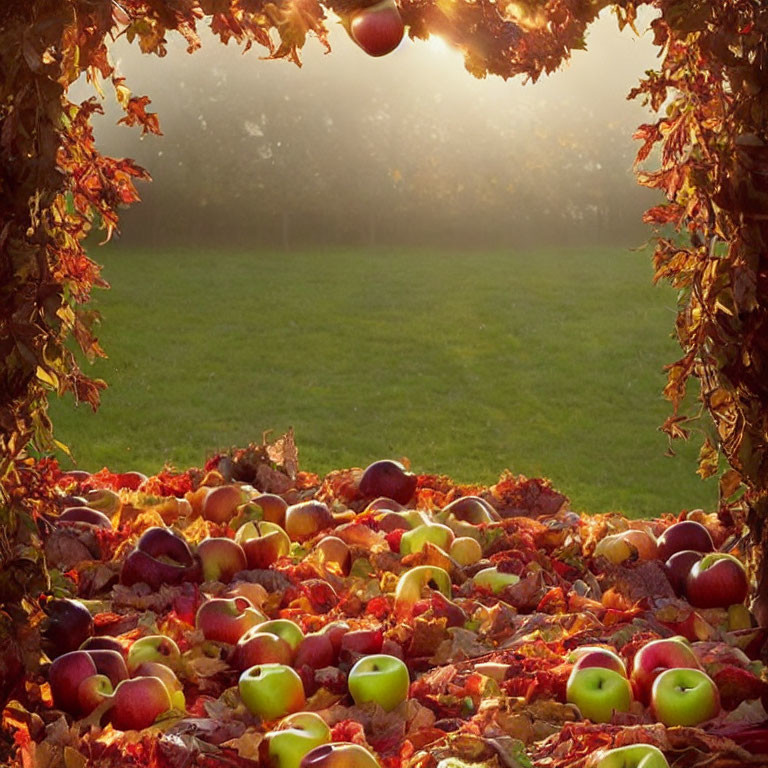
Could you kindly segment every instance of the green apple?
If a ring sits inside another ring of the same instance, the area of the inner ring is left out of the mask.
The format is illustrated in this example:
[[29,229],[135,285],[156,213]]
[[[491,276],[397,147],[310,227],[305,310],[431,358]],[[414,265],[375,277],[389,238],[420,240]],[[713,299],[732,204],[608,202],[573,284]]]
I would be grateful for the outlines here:
[[575,668],[571,674],[567,683],[566,695],[567,701],[576,705],[584,717],[594,722],[605,723],[611,720],[613,711],[628,712],[632,699],[632,690],[628,679],[612,669],[596,666],[590,667]]
[[669,765],[663,753],[655,746],[648,744],[633,744],[599,752],[591,768],[669,768]]
[[439,547],[443,550],[447,552],[454,538],[453,531],[445,525],[434,523],[429,523],[417,527],[405,532],[401,537],[400,546],[400,554],[405,555],[420,551],[424,548],[425,544],[429,542]]
[[471,565],[482,559],[483,555],[481,544],[476,539],[466,536],[462,536],[454,539],[450,546],[449,554],[458,564],[464,566]]
[[89,508],[97,510],[109,516],[115,515],[122,508],[122,503],[119,494],[115,491],[105,488],[90,490],[86,495],[86,504]]
[[631,676],[635,692],[639,699],[646,705],[650,703],[652,687],[655,680],[665,669],[689,668],[700,669],[700,664],[690,644],[684,637],[676,636],[669,638],[662,638],[647,643],[635,654]]
[[348,689],[357,705],[372,701],[378,703],[385,711],[391,711],[407,699],[410,682],[409,674],[405,663],[396,657],[385,654],[376,654],[360,658],[350,670],[348,677]]
[[720,710],[719,692],[713,680],[701,669],[675,668],[662,672],[654,681],[651,693],[651,709],[657,720],[667,726],[695,726],[716,716]]
[[163,635],[149,635],[135,641],[129,649],[126,661],[128,669],[132,672],[145,662],[157,662],[169,666],[172,670],[178,667],[181,656],[178,646],[173,639]]
[[447,571],[437,566],[428,566],[424,565],[411,568],[400,576],[395,593],[395,612],[401,614],[410,611],[415,603],[421,598],[423,589],[428,586],[438,591],[448,598],[452,597],[451,579]]
[[242,701],[251,713],[265,720],[273,720],[303,709],[306,703],[303,684],[297,672],[288,666],[279,664],[265,664],[252,666],[239,676],[238,688]]
[[330,742],[331,732],[325,721],[317,714],[313,712],[297,712],[282,719],[276,729],[266,734],[260,747],[260,754],[262,758],[262,764],[270,768],[299,768],[302,758],[311,750],[318,746]]
[[448,516],[443,519],[437,517],[436,521],[441,523],[449,527],[457,538],[471,538],[479,542],[482,542],[483,533],[480,527],[464,521],[458,520],[452,516]]
[[483,569],[475,574],[473,578],[475,585],[489,589],[495,594],[497,594],[507,587],[518,583],[521,579],[516,574],[500,572],[496,566]]
[[258,624],[253,631],[271,633],[286,641],[295,655],[299,647],[305,639],[305,635],[299,626],[293,621],[286,619],[273,619]]

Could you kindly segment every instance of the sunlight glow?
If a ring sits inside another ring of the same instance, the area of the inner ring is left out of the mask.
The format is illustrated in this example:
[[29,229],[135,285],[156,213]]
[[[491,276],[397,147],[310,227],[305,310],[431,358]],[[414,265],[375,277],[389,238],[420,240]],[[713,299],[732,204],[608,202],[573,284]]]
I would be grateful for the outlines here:
[[452,51],[450,46],[441,36],[432,34],[425,42],[432,52],[444,54]]

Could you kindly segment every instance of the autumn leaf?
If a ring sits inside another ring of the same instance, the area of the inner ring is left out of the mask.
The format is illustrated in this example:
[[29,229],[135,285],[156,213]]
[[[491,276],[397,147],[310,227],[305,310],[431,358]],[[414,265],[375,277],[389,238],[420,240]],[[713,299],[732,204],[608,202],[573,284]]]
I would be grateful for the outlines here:
[[123,106],[127,116],[120,119],[117,123],[131,127],[136,126],[141,127],[142,135],[149,133],[158,135],[162,135],[159,125],[159,121],[156,113],[146,112],[146,107],[152,102],[147,96],[136,97],[128,97],[127,103]]
[[[310,31],[315,33],[324,43],[327,35],[324,23],[325,14],[322,7],[317,0],[283,0],[279,3],[267,3],[263,6],[265,12],[277,30],[280,40],[280,46],[271,54],[270,58],[289,58],[300,65],[298,52],[305,44],[307,35]],[[330,50],[326,41],[326,48]]]
[[719,453],[711,440],[707,437],[701,448],[699,453],[697,474],[701,476],[702,480],[717,474],[719,463]]

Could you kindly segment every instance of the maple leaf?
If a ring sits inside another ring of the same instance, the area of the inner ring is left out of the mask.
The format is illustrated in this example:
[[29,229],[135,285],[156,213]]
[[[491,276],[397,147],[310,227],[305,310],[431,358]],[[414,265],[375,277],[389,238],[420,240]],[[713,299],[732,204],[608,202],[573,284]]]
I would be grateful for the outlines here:
[[118,123],[129,127],[140,126],[143,135],[150,133],[158,135],[162,135],[159,125],[159,121],[156,113],[147,112],[146,107],[152,102],[147,96],[135,97],[131,96],[124,105],[125,117],[121,118]]
[[327,50],[330,50],[326,40],[327,32],[324,25],[325,14],[321,5],[315,0],[284,0],[279,4],[267,2],[264,6],[264,11],[267,15],[276,29],[280,38],[280,46],[271,54],[269,58],[290,58],[300,66],[298,51],[305,45],[307,33],[311,31],[315,33],[325,45]]

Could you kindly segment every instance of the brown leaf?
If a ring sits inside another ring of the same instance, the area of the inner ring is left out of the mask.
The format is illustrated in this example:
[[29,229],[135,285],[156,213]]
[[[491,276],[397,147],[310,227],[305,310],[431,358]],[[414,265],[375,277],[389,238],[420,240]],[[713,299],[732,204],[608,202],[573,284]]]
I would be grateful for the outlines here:
[[697,473],[704,480],[718,473],[719,466],[719,454],[716,448],[713,444],[711,440],[707,437],[699,452]]
[[280,467],[283,468],[291,480],[295,480],[299,470],[298,453],[293,428],[272,443],[266,445],[266,452],[269,459]]

